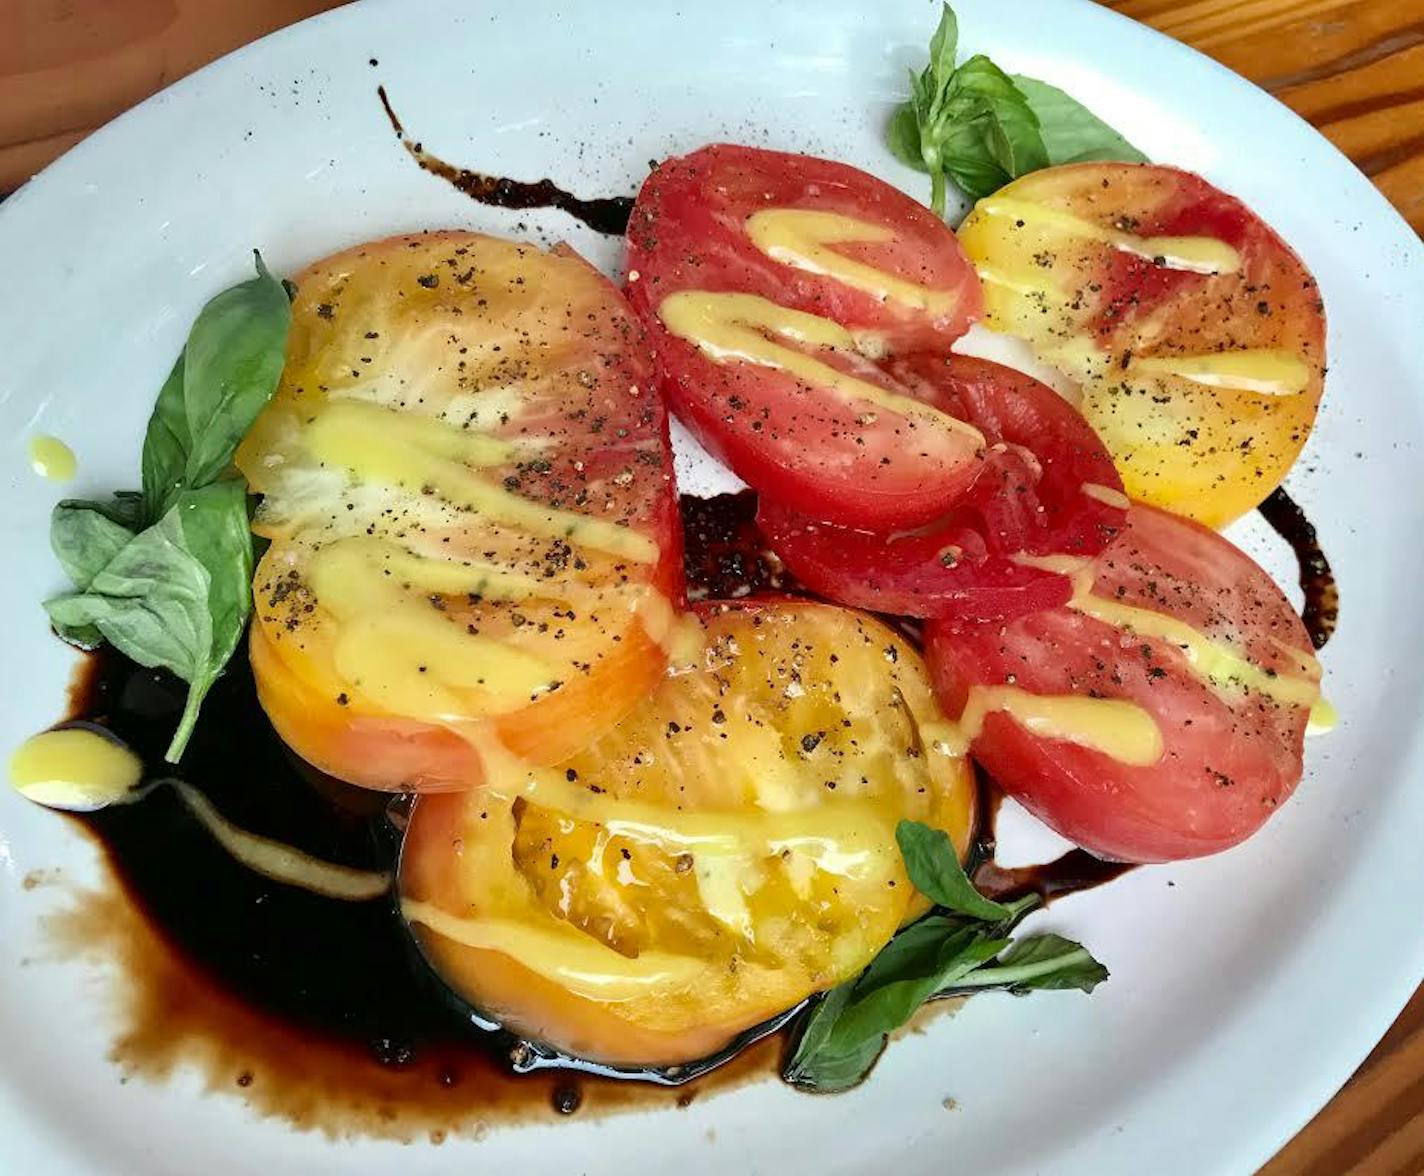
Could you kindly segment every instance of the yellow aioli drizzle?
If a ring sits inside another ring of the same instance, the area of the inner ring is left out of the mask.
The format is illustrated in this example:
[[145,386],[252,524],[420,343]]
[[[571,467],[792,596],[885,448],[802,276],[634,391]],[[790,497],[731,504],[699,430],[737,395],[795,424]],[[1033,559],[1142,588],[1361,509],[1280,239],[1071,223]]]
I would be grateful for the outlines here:
[[[465,561],[417,554],[391,541],[372,537],[350,537],[324,544],[312,558],[312,565],[321,569],[317,574],[332,587],[337,588],[348,582],[357,594],[377,575],[381,585],[391,582],[426,593],[478,595],[487,599],[506,601],[524,599],[535,595],[558,596],[558,586],[531,576],[510,572],[500,565],[475,560]],[[349,600],[352,593],[342,592]]]
[[669,672],[683,672],[695,668],[706,646],[706,631],[695,614],[676,612],[667,596],[655,588],[644,588],[633,608],[650,640],[660,647],[669,661]]
[[1110,487],[1094,483],[1084,483],[1081,487],[1081,493],[1090,498],[1105,504],[1122,509],[1127,509],[1130,505],[1130,501],[1126,495],[1120,491]]
[[245,866],[273,880],[336,899],[362,902],[387,892],[392,878],[388,873],[361,870],[322,861],[284,843],[247,832],[226,819],[201,792],[183,781],[167,778],[141,788],[143,762],[123,744],[88,728],[72,727],[44,732],[27,740],[12,757],[9,767],[12,784],[20,793],[36,803],[69,811],[88,811],[113,805],[134,803],[162,784],[170,785],[201,824],[228,854]]
[[436,417],[420,416],[361,400],[341,398],[332,400],[320,413],[324,428],[370,436],[374,433],[386,438],[416,447],[432,455],[476,467],[499,465],[517,459],[527,447],[471,428],[467,429]]
[[9,760],[9,772],[12,786],[29,800],[49,807],[73,811],[87,811],[137,799],[145,793],[138,788],[144,770],[138,756],[117,741],[87,728],[71,727],[43,732],[26,740]]
[[[750,936],[751,921],[742,880],[755,875],[757,859],[782,855],[785,862],[848,879],[893,879],[901,865],[892,830],[877,806],[868,802],[842,801],[830,806],[791,811],[681,812],[650,804],[614,799],[569,782],[555,770],[535,768],[516,757],[490,733],[480,731],[470,737],[484,764],[486,795],[512,801],[520,797],[547,810],[600,826],[606,834],[653,846],[669,855],[691,854],[700,898],[707,913],[739,935]],[[588,868],[601,874],[601,862],[589,861]]]
[[1339,715],[1335,706],[1322,696],[1312,705],[1307,724],[1306,732],[1307,736],[1327,733],[1335,729],[1339,722]]
[[891,392],[839,370],[809,354],[776,342],[772,336],[802,345],[851,352],[856,344],[850,332],[832,320],[783,307],[753,294],[680,291],[664,299],[658,309],[660,319],[671,333],[688,341],[715,362],[745,362],[784,371],[802,381],[830,391],[849,403],[871,406],[959,431],[982,447],[985,437],[973,426],[914,399]]
[[540,807],[603,826],[610,834],[658,847],[668,853],[774,856],[785,851],[809,857],[820,870],[847,878],[892,876],[897,859],[893,830],[874,803],[848,800],[804,810],[771,812],[677,812],[654,805],[618,800],[570,784],[554,772],[521,766],[522,779],[511,789],[509,780],[491,777],[485,786],[491,794],[506,797],[521,796]]
[[275,881],[335,899],[347,901],[366,901],[386,893],[391,882],[389,873],[362,870],[322,861],[284,843],[248,832],[229,822],[200,791],[183,782],[170,779],[171,785],[197,819],[229,855],[246,867]]
[[1055,295],[1058,289],[1057,284],[1047,279],[1036,281],[1010,276],[998,268],[983,262],[977,262],[976,271],[981,281],[1004,288],[1022,297],[1037,297]]
[[[337,672],[363,695],[397,712],[438,721],[469,716],[477,703],[468,696],[456,697],[451,690],[478,692],[483,703],[475,713],[504,713],[552,687],[557,675],[553,665],[502,640],[467,632],[421,598],[412,598],[395,576],[386,575],[380,559],[385,543],[343,539],[318,551],[309,565],[308,580],[321,606],[342,622],[332,650]],[[432,577],[452,574],[429,560],[424,573]],[[471,575],[470,590],[481,580]]]
[[832,212],[785,208],[757,211],[745,221],[746,233],[756,247],[773,260],[818,275],[826,276],[885,301],[892,301],[938,315],[952,311],[958,299],[953,293],[934,289],[893,276],[873,266],[826,247],[835,244],[878,243],[894,239],[895,233],[886,227]]
[[408,421],[405,429],[395,425],[406,418],[399,412],[374,407],[359,413],[332,412],[330,406],[306,427],[308,449],[319,462],[344,468],[363,479],[392,483],[414,492],[428,489],[456,507],[472,510],[493,520],[547,538],[561,538],[638,563],[655,563],[659,555],[657,543],[635,530],[587,515],[546,507],[492,483],[430,445],[430,436],[451,432],[464,439],[464,431],[436,420]]
[[1146,767],[1159,761],[1164,747],[1161,730],[1146,709],[1125,700],[1092,698],[1073,695],[1039,695],[1011,686],[975,686],[970,689],[962,714],[956,723],[937,724],[922,734],[943,749],[964,754],[981,731],[989,713],[1005,712],[1031,733],[1044,738],[1072,743],[1101,753],[1129,766]]
[[1287,704],[1313,706],[1320,697],[1319,662],[1301,651],[1291,650],[1301,674],[1270,673],[1257,666],[1229,646],[1212,640],[1185,622],[1166,614],[1093,595],[1092,561],[1072,556],[1017,556],[1016,562],[1069,576],[1075,590],[1068,607],[1106,623],[1145,636],[1163,639],[1180,648],[1195,674],[1217,692],[1255,691]]
[[1206,274],[1226,274],[1238,272],[1242,263],[1239,252],[1224,241],[1204,236],[1166,236],[1144,237],[1119,230],[1102,227],[1067,212],[1025,200],[1009,197],[991,196],[980,201],[975,208],[976,213],[1034,223],[1073,236],[1097,241],[1133,255],[1159,262],[1168,268]]
[[552,919],[545,925],[533,925],[516,919],[491,917],[461,918],[429,902],[403,898],[401,908],[404,918],[462,946],[503,953],[579,996],[603,1002],[617,1002],[635,998],[650,990],[689,983],[707,967],[699,958],[648,950],[630,959],[599,940]]
[[28,442],[28,454],[32,469],[40,476],[52,481],[63,482],[71,480],[77,472],[77,460],[71,448],[58,438],[48,435],[35,435]]
[[1207,387],[1231,389],[1276,396],[1296,395],[1304,391],[1310,383],[1311,368],[1299,355],[1288,351],[1267,349],[1245,349],[1197,355],[1141,357],[1130,360],[1127,370],[1135,373],[1173,375]]

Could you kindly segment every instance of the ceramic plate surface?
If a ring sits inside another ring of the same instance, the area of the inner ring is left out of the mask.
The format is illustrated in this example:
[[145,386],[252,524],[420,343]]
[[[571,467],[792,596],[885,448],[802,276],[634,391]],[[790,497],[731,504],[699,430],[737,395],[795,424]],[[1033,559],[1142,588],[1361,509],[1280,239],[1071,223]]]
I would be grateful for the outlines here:
[[[1158,160],[1194,169],[1251,204],[1299,251],[1320,281],[1329,314],[1329,374],[1321,423],[1287,485],[1306,505],[1340,574],[1343,620],[1322,661],[1343,726],[1309,748],[1309,771],[1295,798],[1254,841],[1215,860],[1148,869],[1055,907],[1037,922],[1084,939],[1114,972],[1095,996],[985,997],[894,1046],[868,1086],[841,1098],[806,1098],[767,1080],[672,1111],[516,1128],[434,1145],[330,1141],[254,1115],[235,1097],[201,1094],[196,1075],[122,1085],[106,1054],[119,1027],[105,1001],[113,978],[81,963],[54,961],[41,921],[71,890],[21,884],[30,872],[61,868],[68,887],[100,881],[95,850],[58,817],[0,794],[0,1168],[49,1176],[274,1173],[429,1176],[475,1172],[784,1172],[1249,1173],[1320,1108],[1380,1036],[1423,974],[1424,664],[1424,496],[1418,489],[1424,437],[1424,248],[1365,178],[1286,108],[1204,58],[1087,2],[959,0],[963,48],[1066,87]],[[569,241],[607,269],[617,268],[617,248],[558,213],[520,214],[479,207],[410,163],[375,98],[382,82],[412,133],[441,157],[517,177],[551,176],[583,195],[633,192],[649,160],[721,138],[830,155],[874,172],[923,198],[927,184],[881,147],[881,124],[922,56],[937,10],[923,0],[627,4],[433,1],[365,4],[323,16],[244,49],[122,116],[0,207],[0,416],[4,751],[60,715],[72,658],[48,632],[39,601],[62,583],[45,538],[55,487],[30,474],[24,446],[35,431],[61,435],[81,458],[76,495],[135,483],[142,431],[156,391],[203,300],[249,273],[252,246],[280,273],[358,240],[446,225]],[[1289,554],[1262,526],[1232,532],[1286,584]]]

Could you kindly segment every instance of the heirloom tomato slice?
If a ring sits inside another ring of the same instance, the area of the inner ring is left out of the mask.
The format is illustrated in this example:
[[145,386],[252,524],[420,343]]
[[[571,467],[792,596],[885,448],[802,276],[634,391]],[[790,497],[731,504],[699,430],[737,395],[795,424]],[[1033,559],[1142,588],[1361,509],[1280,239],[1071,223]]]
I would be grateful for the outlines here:
[[1300,258],[1247,206],[1193,174],[1170,167],[1097,162],[1048,169],[1025,176],[980,202],[960,228],[960,238],[985,281],[986,325],[1027,339],[1039,356],[1080,383],[1082,412],[1112,452],[1130,496],[1219,527],[1256,506],[1280,483],[1307,439],[1321,399],[1325,366],[1325,320],[1319,290]]
[[300,755],[335,776],[373,789],[466,789],[483,778],[481,747],[499,746],[543,763],[571,754],[607,730],[657,682],[680,588],[680,547],[665,414],[653,385],[642,329],[616,290],[579,257],[563,247],[550,252],[475,233],[440,232],[382,240],[318,261],[299,277],[285,371],[279,389],[240,447],[238,465],[262,500],[253,528],[271,542],[256,572],[251,652],[260,698],[281,737]]
[[637,197],[628,229],[628,294],[649,328],[668,402],[701,442],[762,494],[810,515],[860,525],[892,527],[927,522],[972,481],[981,463],[982,438],[974,428],[906,394],[876,365],[883,357],[916,347],[947,347],[979,314],[981,296],[977,279],[949,229],[913,199],[866,173],[833,161],[719,144],[658,165]]
[[995,621],[1066,603],[1073,587],[1061,571],[1024,562],[1020,557],[1053,554],[1092,556],[1104,549],[1125,525],[1127,502],[1109,454],[1081,416],[1052,389],[1015,369],[969,356],[920,353],[890,360],[887,371],[913,395],[975,425],[987,439],[984,466],[974,483],[941,517],[922,527],[889,534],[817,521],[763,499],[757,521],[771,547],[800,581],[819,594],[842,603],[889,613],[967,621]]
[[942,702],[977,760],[1006,791],[1061,834],[1099,856],[1126,861],[1159,861],[1208,855],[1238,843],[1256,831],[1291,794],[1301,777],[1304,734],[1312,709],[1320,699],[1320,668],[1303,624],[1267,574],[1228,541],[1200,524],[1148,506],[1133,505],[1124,535],[1093,561],[1064,556],[1037,561],[1072,575],[1076,586],[1070,603],[1001,624],[928,627],[927,652]]
[[510,760],[471,793],[420,797],[407,830],[401,868],[402,908],[429,960],[452,988],[484,1016],[572,1055],[625,1066],[675,1066],[714,1055],[754,1026],[861,971],[906,920],[927,909],[905,874],[894,831],[900,819],[924,821],[948,832],[962,856],[967,850],[975,801],[967,762],[948,747],[923,660],[905,640],[877,620],[833,606],[797,600],[698,606],[705,644],[691,659],[675,664],[654,693],[597,743],[545,769]]

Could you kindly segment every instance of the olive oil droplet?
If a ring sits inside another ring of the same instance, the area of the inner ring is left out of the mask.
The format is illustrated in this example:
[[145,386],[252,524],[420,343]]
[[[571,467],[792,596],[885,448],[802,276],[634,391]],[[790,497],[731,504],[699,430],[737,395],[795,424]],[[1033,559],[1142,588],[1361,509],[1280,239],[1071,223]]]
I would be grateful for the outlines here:
[[36,435],[31,438],[28,447],[28,454],[32,469],[40,476],[52,481],[63,482],[71,480],[77,472],[77,460],[72,450],[62,441],[50,435]]

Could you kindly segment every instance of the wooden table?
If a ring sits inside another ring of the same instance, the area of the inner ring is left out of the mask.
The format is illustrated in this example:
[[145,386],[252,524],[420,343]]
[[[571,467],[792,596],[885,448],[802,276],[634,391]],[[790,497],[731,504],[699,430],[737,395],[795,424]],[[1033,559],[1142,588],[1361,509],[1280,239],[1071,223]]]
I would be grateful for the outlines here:
[[[1367,173],[1415,228],[1424,232],[1424,0],[1110,0],[1111,6],[1197,47],[1265,87],[1316,125]],[[0,44],[0,192],[7,191],[122,110],[229,49],[335,4],[326,0],[67,0],[8,0],[7,37]],[[1393,1028],[1337,1097],[1263,1171],[1261,1176],[1403,1176],[1424,1173],[1424,992],[1421,988]]]

